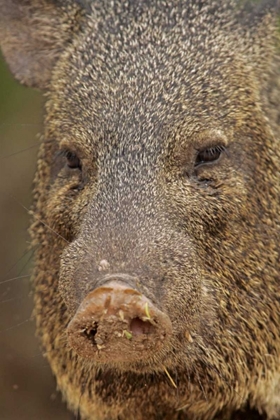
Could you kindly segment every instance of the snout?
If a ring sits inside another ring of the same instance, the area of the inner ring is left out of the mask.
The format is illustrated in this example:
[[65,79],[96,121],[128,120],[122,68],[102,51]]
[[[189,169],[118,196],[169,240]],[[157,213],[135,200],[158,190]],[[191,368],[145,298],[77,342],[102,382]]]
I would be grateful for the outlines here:
[[172,326],[169,316],[161,311],[146,297],[138,291],[123,283],[115,281],[111,281],[99,287],[88,294],[79,307],[74,317],[67,327],[68,341],[71,347],[82,357],[95,360],[101,363],[128,362],[135,362],[149,358],[164,346],[172,333]]

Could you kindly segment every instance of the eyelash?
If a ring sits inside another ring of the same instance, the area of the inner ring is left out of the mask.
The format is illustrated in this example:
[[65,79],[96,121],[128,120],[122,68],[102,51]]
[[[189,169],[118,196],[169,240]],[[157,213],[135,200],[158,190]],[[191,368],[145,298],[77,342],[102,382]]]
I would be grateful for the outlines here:
[[225,146],[221,145],[217,145],[197,152],[195,164],[195,167],[199,167],[201,165],[212,163],[218,161],[222,153],[226,150]]

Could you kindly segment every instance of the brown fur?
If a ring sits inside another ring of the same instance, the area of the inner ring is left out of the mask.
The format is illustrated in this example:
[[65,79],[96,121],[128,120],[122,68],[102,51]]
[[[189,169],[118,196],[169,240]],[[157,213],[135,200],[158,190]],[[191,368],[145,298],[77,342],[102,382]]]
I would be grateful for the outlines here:
[[[24,83],[46,89],[47,93],[45,125],[35,182],[34,216],[31,232],[36,251],[34,274],[35,310],[39,337],[58,384],[71,409],[80,413],[82,419],[105,420],[203,420],[239,418],[241,410],[247,420],[258,414],[274,420],[280,419],[280,289],[279,285],[280,101],[279,44],[276,27],[276,2],[253,10],[241,11],[233,1],[125,1],[67,2],[39,0],[21,2],[21,15],[18,0],[0,0],[2,15],[0,30],[3,51],[15,75]],[[158,354],[151,353],[147,362],[96,364],[77,355],[68,345],[65,330],[79,304],[101,277],[99,265],[104,258],[109,262],[108,273],[124,272],[139,277],[138,289],[172,319],[173,336]],[[226,150],[216,162],[195,167],[198,152],[221,144]],[[61,149],[71,150],[79,156],[83,168],[70,169]],[[9,21],[15,14],[18,23],[14,26]],[[166,372],[170,374],[176,384],[176,390]]]

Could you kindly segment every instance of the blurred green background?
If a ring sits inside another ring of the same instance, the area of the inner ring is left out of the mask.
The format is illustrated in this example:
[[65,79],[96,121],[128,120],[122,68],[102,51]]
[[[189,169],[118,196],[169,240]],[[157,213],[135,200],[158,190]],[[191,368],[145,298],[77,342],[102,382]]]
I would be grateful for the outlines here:
[[73,418],[62,403],[60,394],[56,392],[56,385],[46,361],[42,356],[35,335],[35,327],[32,318],[32,299],[29,274],[32,261],[32,252],[27,252],[29,240],[27,230],[29,221],[28,210],[31,202],[32,184],[36,163],[36,156],[38,149],[38,134],[42,129],[43,99],[42,95],[34,90],[23,87],[13,80],[1,56],[0,57],[0,210],[0,420],[64,420]]

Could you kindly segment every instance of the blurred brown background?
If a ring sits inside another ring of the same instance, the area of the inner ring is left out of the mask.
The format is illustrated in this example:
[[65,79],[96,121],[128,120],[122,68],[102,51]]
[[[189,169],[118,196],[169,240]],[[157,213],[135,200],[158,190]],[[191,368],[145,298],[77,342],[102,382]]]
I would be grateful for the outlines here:
[[32,310],[32,299],[29,274],[32,261],[32,252],[27,252],[29,239],[27,231],[29,220],[28,212],[25,208],[29,208],[31,202],[32,182],[35,169],[36,156],[38,149],[38,140],[37,135],[42,129],[43,99],[40,93],[21,86],[14,81],[0,55],[0,216],[0,420],[68,420],[73,418],[62,403],[60,394],[56,392],[56,385],[46,361],[41,355],[35,335],[34,322],[31,318]]

